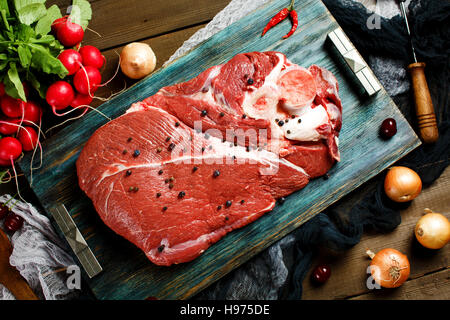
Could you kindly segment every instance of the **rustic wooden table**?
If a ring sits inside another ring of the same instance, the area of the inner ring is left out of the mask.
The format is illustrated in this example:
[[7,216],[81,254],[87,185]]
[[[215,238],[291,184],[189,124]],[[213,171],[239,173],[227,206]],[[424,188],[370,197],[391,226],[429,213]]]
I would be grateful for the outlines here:
[[[395,231],[385,235],[366,233],[359,244],[344,253],[321,252],[313,263],[326,262],[331,266],[332,275],[329,281],[321,286],[315,286],[309,280],[309,274],[304,283],[303,299],[450,299],[450,278],[449,261],[450,253],[449,246],[436,252],[423,249],[414,240],[413,229],[424,208],[428,207],[437,212],[450,213],[450,167],[444,173],[434,185],[427,189],[414,201],[410,207],[402,212],[402,223]],[[157,68],[161,67],[166,60],[192,35],[207,24],[216,14],[228,4],[230,0],[170,0],[130,0],[126,1],[106,0],[91,1],[94,16],[89,27],[101,35],[87,31],[84,42],[101,49],[107,60],[107,65],[102,74],[104,79],[110,79],[115,73],[121,48],[129,42],[138,41],[148,43],[153,49],[157,57]],[[393,290],[369,290],[366,285],[367,276],[366,271],[370,259],[364,254],[368,247],[374,252],[387,247],[395,248],[407,254],[412,265],[410,279],[400,288]],[[106,97],[131,85],[135,82],[125,78],[120,72],[107,87],[98,91],[98,96]],[[61,8],[66,8],[72,2],[69,0],[50,0],[47,5],[55,3]],[[1,193],[15,193],[15,184],[1,185]],[[33,196],[26,189],[26,181],[20,180],[21,188],[29,201],[33,202]]]

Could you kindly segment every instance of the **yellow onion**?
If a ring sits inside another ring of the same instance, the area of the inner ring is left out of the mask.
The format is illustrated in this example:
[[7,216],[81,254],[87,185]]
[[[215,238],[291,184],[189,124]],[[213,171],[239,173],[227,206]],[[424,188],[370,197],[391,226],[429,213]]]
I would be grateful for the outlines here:
[[392,200],[396,202],[407,202],[412,200],[416,198],[420,193],[422,189],[422,182],[419,176],[416,172],[409,168],[400,166],[396,166],[389,169],[384,182],[384,189],[387,196]]
[[387,248],[380,251],[376,254],[369,250],[366,252],[372,260],[370,264],[370,271],[372,276],[376,283],[385,288],[395,288],[400,286],[408,279],[410,272],[410,264],[407,256],[396,250],[391,248]]
[[425,247],[431,249],[440,249],[446,245],[450,240],[450,223],[448,219],[443,215],[439,213],[435,213],[429,209],[425,209],[426,214],[422,217],[418,221],[415,228],[415,235],[419,243]]
[[140,79],[146,76],[152,72],[155,68],[156,64],[156,57],[153,51],[149,45],[144,43],[134,42],[125,46],[122,50],[120,57],[120,66],[123,73],[128,77],[132,79]]

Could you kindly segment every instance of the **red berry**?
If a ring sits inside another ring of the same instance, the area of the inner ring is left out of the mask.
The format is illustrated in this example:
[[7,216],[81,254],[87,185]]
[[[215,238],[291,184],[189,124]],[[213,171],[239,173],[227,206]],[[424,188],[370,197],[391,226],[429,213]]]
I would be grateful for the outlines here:
[[325,282],[330,278],[331,274],[331,270],[329,266],[324,264],[322,265],[318,265],[313,271],[311,275],[313,281],[320,284]]
[[24,219],[21,217],[13,213],[10,213],[6,218],[4,222],[4,226],[6,230],[10,232],[14,232],[18,230],[22,227]]
[[9,212],[10,211],[8,207],[2,204],[1,206],[0,204],[0,220],[4,218]]
[[380,134],[383,138],[388,139],[393,137],[397,132],[397,128],[395,119],[391,118],[386,118],[382,123],[380,129]]

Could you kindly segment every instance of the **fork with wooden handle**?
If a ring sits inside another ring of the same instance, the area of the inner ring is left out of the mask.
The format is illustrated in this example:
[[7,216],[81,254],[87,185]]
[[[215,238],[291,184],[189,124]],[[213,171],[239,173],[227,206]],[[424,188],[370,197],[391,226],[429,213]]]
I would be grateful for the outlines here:
[[434,111],[434,107],[431,98],[427,82],[424,71],[425,63],[421,62],[416,62],[409,65],[408,69],[411,75],[411,79],[413,88],[416,112],[420,137],[426,143],[433,143],[438,140],[439,136],[436,118]]
[[399,3],[402,14],[410,40],[411,48],[414,61],[415,62],[407,66],[411,76],[411,80],[414,93],[415,106],[420,138],[426,143],[433,143],[438,140],[439,136],[436,118],[432,101],[424,71],[426,64],[422,62],[418,62],[417,59],[416,52],[411,39],[411,33],[405,7],[405,0],[399,0]]
[[20,274],[14,267],[10,265],[9,258],[12,252],[11,245],[8,238],[0,228],[0,283],[2,284],[14,295],[17,300],[38,300],[37,296],[36,296],[27,283]]

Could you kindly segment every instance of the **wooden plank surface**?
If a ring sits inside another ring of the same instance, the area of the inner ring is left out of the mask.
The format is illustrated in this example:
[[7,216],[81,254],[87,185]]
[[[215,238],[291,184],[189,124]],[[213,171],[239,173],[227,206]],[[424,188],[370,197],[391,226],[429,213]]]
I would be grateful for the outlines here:
[[353,300],[387,300],[385,299],[394,300],[450,300],[450,271],[448,268],[416,279],[408,281],[401,287],[396,290],[375,290],[369,293],[350,298]]
[[[322,252],[315,259],[313,266],[325,262],[329,264],[332,270],[332,276],[327,283],[321,286],[314,285],[310,280],[310,273],[304,282],[303,300],[338,299],[354,298],[362,295],[361,299],[365,298],[388,299],[406,297],[411,291],[416,293],[416,299],[425,299],[430,298],[427,285],[422,294],[421,287],[425,280],[415,281],[425,276],[432,281],[448,277],[448,270],[435,278],[428,275],[441,270],[450,268],[450,249],[449,245],[440,250],[429,250],[424,248],[415,240],[414,231],[415,224],[422,215],[424,208],[429,208],[436,212],[440,212],[450,219],[450,198],[448,197],[450,188],[450,168],[447,168],[440,178],[430,187],[423,190],[419,197],[415,199],[407,209],[401,211],[402,222],[394,231],[388,234],[374,234],[366,233],[358,244],[350,250],[338,253]],[[408,285],[392,290],[382,289],[373,294],[366,286],[367,275],[366,270],[370,260],[365,253],[368,247],[374,252],[388,247],[393,248],[406,254],[411,264],[410,280],[406,281]],[[442,297],[449,296],[448,283],[440,288]],[[439,297],[434,289],[432,297]]]
[[[77,187],[74,163],[83,144],[99,125],[104,123],[105,119],[95,113],[91,113],[46,141],[44,147],[46,151],[44,167],[34,174],[34,190],[46,210],[57,202],[65,203],[74,219],[105,270],[102,274],[88,281],[98,298],[144,298],[151,295],[160,298],[187,298],[241,264],[272,243],[296,228],[325,207],[349,192],[417,146],[419,142],[406,121],[384,91],[374,99],[360,100],[342,73],[342,67],[333,60],[323,46],[326,33],[338,26],[319,0],[309,0],[297,5],[303,25],[302,30],[286,41],[281,40],[280,34],[289,29],[288,22],[279,25],[280,33],[272,32],[262,39],[259,35],[267,20],[285,5],[284,1],[275,1],[218,34],[198,48],[100,107],[102,111],[112,117],[118,116],[132,103],[155,93],[160,87],[189,79],[211,65],[222,63],[237,53],[258,50],[277,50],[286,54],[293,62],[306,66],[316,63],[333,71],[339,80],[344,108],[344,124],[341,134],[341,148],[343,161],[332,169],[330,179],[325,182],[321,180],[312,181],[305,189],[289,197],[286,203],[249,226],[231,233],[193,262],[168,268],[157,267],[151,264],[140,251],[105,227],[94,211],[89,201]],[[378,127],[382,119],[389,116],[396,117],[400,131],[392,141],[384,142],[377,138]],[[21,163],[26,174],[29,158]]]
[[[114,0],[103,0],[99,1],[90,1],[93,12],[93,17],[88,27],[96,32],[86,31],[84,42],[88,43],[97,47],[102,50],[117,47],[134,41],[138,41],[168,33],[180,29],[205,23],[210,20],[229,3],[229,0],[197,0],[187,2],[183,0],[127,0],[126,2]],[[72,0],[49,0],[46,5],[57,4],[62,9],[67,7],[71,4]],[[96,33],[101,34],[100,38]]]

